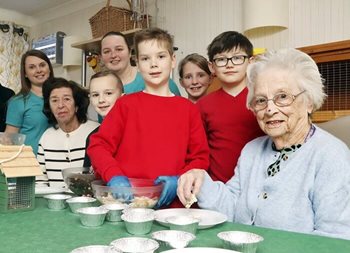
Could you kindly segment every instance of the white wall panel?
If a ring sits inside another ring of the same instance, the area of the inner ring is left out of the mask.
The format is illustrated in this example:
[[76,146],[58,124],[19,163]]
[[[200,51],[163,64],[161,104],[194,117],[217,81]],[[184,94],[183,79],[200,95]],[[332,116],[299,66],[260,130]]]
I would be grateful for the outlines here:
[[[242,24],[241,0],[169,0],[158,0],[157,3],[158,7],[157,26],[164,29],[168,30],[174,37],[175,44],[179,49],[176,55],[178,62],[188,54],[195,52],[207,57],[207,53],[206,48],[215,36],[224,31],[231,30],[241,30]],[[178,84],[178,78],[177,69],[174,70],[174,79]]]
[[349,39],[350,37],[350,0],[290,0],[290,15],[289,36],[289,46],[296,47],[306,46],[331,42]]
[[[342,40],[350,39],[350,0],[289,0],[289,28],[281,31],[277,28],[264,28],[246,33],[253,43],[255,47],[265,47],[271,49],[276,49],[286,47],[299,47],[325,43]],[[215,36],[220,33],[227,30],[233,30],[242,31],[242,0],[158,0],[160,22],[157,25],[168,30],[175,36],[175,40],[179,48],[179,59],[190,52],[197,52],[206,55],[206,47]]]

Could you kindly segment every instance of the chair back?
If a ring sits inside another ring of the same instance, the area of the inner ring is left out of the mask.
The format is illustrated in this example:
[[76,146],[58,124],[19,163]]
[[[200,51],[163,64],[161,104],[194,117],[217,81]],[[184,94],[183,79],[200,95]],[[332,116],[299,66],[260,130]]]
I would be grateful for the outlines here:
[[331,120],[327,122],[317,124],[319,127],[325,130],[340,139],[350,147],[350,116],[344,116],[333,120]]

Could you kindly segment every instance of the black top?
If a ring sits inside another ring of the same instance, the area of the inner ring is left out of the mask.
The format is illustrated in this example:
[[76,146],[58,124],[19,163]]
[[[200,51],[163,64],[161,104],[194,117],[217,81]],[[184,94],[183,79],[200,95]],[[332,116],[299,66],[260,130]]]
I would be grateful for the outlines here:
[[0,132],[1,132],[5,131],[6,123],[6,119],[7,101],[15,94],[13,90],[10,89],[5,87],[0,84]]
[[97,128],[92,131],[88,136],[86,139],[86,143],[85,154],[84,160],[83,167],[90,167],[91,165],[91,161],[87,153],[87,149],[89,145],[89,140],[91,135],[98,132],[99,128],[98,126]]

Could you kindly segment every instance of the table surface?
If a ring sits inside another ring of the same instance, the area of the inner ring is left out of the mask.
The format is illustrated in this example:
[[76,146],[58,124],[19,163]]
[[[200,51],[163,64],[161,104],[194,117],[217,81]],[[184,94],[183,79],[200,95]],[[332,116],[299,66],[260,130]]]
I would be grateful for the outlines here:
[[[82,226],[78,215],[71,213],[69,209],[57,211],[50,210],[46,206],[46,200],[42,198],[36,198],[36,208],[32,211],[0,214],[0,253],[10,252],[15,253],[39,253],[43,252],[58,253],[67,253],[78,247],[89,245],[107,245],[112,241],[118,238],[132,236],[126,232],[123,222],[105,222],[101,227],[91,228]],[[217,234],[222,231],[236,230],[253,232],[264,237],[264,241],[259,246],[257,253],[346,253],[350,253],[350,241],[319,236],[275,230],[227,222],[210,228],[197,231],[196,239],[191,243],[191,247],[213,247],[222,248],[222,242],[217,238]],[[168,229],[155,222],[153,226],[152,231]],[[145,236],[150,238],[150,234]]]

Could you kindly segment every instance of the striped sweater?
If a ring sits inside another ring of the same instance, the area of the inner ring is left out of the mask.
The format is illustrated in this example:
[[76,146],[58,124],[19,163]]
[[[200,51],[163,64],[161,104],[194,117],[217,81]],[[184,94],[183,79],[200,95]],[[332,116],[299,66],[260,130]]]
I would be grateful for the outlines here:
[[85,155],[85,146],[87,137],[99,124],[93,121],[88,121],[85,123],[80,125],[79,128],[69,133],[64,132],[60,128],[56,129],[52,127],[46,130],[40,139],[37,158],[45,176],[37,177],[37,185],[48,183],[50,187],[63,187],[65,186],[62,175],[62,170],[66,168],[79,167],[83,166],[83,163]]

